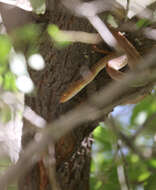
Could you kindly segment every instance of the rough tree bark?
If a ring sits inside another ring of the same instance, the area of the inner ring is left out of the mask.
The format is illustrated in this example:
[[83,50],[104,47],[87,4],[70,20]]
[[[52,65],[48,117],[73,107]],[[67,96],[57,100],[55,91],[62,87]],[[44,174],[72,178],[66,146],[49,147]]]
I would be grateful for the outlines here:
[[[46,66],[44,70],[35,72],[35,71],[30,70],[30,74],[36,86],[37,92],[35,97],[26,96],[26,104],[28,105],[36,112],[49,122],[51,122],[56,119],[61,115],[85,101],[88,96],[106,85],[111,81],[104,69],[96,78],[96,79],[71,100],[63,104],[59,104],[59,99],[66,88],[70,85],[71,81],[74,81],[81,77],[81,71],[96,63],[103,55],[94,52],[91,45],[81,44],[79,43],[73,44],[63,49],[56,49],[48,36],[46,30],[46,26],[51,23],[58,25],[61,29],[70,30],[78,30],[90,32],[95,31],[86,19],[80,18],[74,16],[65,10],[60,3],[56,2],[53,8],[46,11],[46,14],[39,17],[33,17],[28,14],[28,19],[38,24],[43,24],[43,30],[40,37],[39,46],[40,51],[46,62]],[[91,146],[92,142],[90,134],[97,125],[98,121],[94,122],[86,123],[83,126],[79,126],[61,139],[55,144],[56,164],[56,173],[58,182],[60,185],[61,189],[76,190],[85,190],[89,189],[90,157]],[[28,173],[19,180],[19,190],[51,190],[49,183],[47,172],[42,160],[34,166]],[[34,136],[34,134],[30,131],[29,133],[23,135],[23,148],[27,145]],[[8,30],[12,29],[14,25],[9,28],[9,24]],[[106,113],[102,119],[104,119],[107,115]],[[1,11],[5,11],[4,10],[1,6]]]
[[[80,76],[81,70],[89,67],[102,57],[93,51],[91,46],[77,43],[63,49],[56,49],[51,42],[45,30],[41,36],[40,47],[40,51],[46,62],[46,67],[43,71],[39,72],[30,71],[33,80],[37,88],[37,96],[33,98],[29,96],[26,97],[26,104],[39,114],[49,122],[57,118],[72,108],[74,108],[86,99],[88,93],[93,93],[98,86],[101,82],[104,86],[106,78],[98,76],[97,85],[96,87],[96,82],[90,85],[77,96],[67,103],[61,104],[59,102],[60,97],[64,91],[70,84],[71,81],[77,80]],[[89,178],[90,158],[91,142],[90,133],[96,125],[95,123],[87,123],[72,131],[64,137],[59,140],[56,145],[56,172],[58,181],[62,189],[76,190],[81,189],[89,189]],[[77,18],[65,11],[61,5],[57,3],[52,11],[47,11],[45,16],[46,20],[46,25],[50,23],[58,25],[61,29],[70,30],[79,30],[91,32],[93,29],[86,19]],[[50,189],[48,178],[46,171],[42,162],[39,162],[30,172],[19,181],[19,189],[32,190]],[[26,137],[23,137],[23,141],[27,144],[27,139]]]

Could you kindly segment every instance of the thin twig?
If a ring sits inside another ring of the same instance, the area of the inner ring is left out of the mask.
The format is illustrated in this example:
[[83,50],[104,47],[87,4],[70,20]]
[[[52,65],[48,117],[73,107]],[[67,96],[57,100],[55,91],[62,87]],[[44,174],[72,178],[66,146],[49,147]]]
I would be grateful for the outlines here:
[[126,14],[125,21],[129,20],[128,19],[128,14],[130,6],[130,0],[127,0],[126,10]]
[[119,150],[120,156],[122,160],[124,173],[125,179],[125,183],[127,187],[128,190],[130,190],[130,185],[128,177],[127,173],[128,175],[127,169],[126,165],[127,167],[127,163],[124,155],[122,149],[122,141],[118,140],[118,141],[117,145]]

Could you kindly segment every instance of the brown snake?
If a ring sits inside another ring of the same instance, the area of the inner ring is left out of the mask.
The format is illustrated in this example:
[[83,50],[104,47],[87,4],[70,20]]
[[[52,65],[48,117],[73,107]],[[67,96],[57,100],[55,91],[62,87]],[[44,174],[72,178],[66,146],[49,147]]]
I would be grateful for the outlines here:
[[[79,80],[75,82],[73,82],[63,94],[60,99],[60,103],[63,103],[69,100],[75,96],[78,93],[86,86],[92,81],[94,80],[94,79],[102,69],[106,68],[106,69],[108,73],[113,79],[118,80],[122,78],[124,74],[123,72],[117,71],[128,64],[131,69],[133,69],[140,59],[141,57],[140,55],[132,44],[123,36],[118,32],[113,29],[111,29],[112,32],[114,36],[117,40],[120,46],[125,52],[125,54],[121,56],[118,55],[114,52],[106,56],[99,61],[94,65],[91,68],[87,73],[85,77],[83,77]],[[114,62],[114,66],[110,64],[112,60]],[[117,68],[115,68],[116,66],[117,64]]]
[[78,93],[86,86],[92,81],[93,81],[96,76],[97,76],[100,71],[104,69],[111,59],[112,60],[117,61],[116,58],[117,58],[120,63],[120,57],[122,60],[122,62],[120,66],[117,66],[121,68],[127,64],[127,58],[128,57],[124,56],[117,57],[116,53],[111,53],[100,60],[94,65],[91,68],[85,77],[83,77],[79,80],[71,84],[71,85],[65,92],[61,97],[60,102],[61,103],[63,103],[69,100],[73,97]]

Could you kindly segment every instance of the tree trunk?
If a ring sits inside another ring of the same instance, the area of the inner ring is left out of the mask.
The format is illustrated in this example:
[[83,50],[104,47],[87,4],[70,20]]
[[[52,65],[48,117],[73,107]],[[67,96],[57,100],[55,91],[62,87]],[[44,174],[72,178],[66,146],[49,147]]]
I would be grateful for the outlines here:
[[[75,81],[79,79],[83,70],[96,63],[96,62],[103,56],[94,52],[91,45],[77,43],[61,49],[57,49],[50,40],[46,31],[43,31],[40,42],[40,51],[46,62],[46,68],[40,72],[30,71],[31,76],[36,86],[37,92],[35,97],[26,96],[26,104],[28,105],[36,112],[49,122],[51,122],[56,119],[61,115],[85,101],[88,95],[99,89],[101,85],[105,85],[109,79],[108,76],[102,77],[107,74],[103,71],[96,79],[96,80],[89,85],[71,100],[65,103],[60,104],[59,100],[62,94],[72,81]],[[82,126],[79,126],[57,142],[55,146],[56,162],[56,174],[57,180],[60,185],[61,189],[76,190],[85,190],[89,189],[90,158],[91,144],[92,140],[90,136],[91,131],[97,126],[97,122],[92,122],[90,123],[86,123]],[[41,22],[44,22],[45,26],[50,23],[58,25],[61,29],[68,30],[78,30],[90,32],[93,32],[93,28],[88,22],[88,21],[82,18],[78,18],[65,11],[62,6],[58,3],[52,11],[47,11],[45,15],[41,17]],[[19,190],[47,190],[51,189],[48,178],[47,172],[42,160],[31,169],[28,173],[19,180]],[[23,146],[25,147],[30,141],[30,135],[33,139],[33,134],[27,134],[23,136]],[[37,22],[40,23],[40,17]]]

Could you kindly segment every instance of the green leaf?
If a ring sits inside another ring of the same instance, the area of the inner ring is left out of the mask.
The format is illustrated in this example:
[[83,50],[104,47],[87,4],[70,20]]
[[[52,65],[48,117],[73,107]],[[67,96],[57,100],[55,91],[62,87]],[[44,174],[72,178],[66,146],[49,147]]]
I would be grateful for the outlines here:
[[0,64],[0,75],[4,74],[8,69],[8,65],[6,64]]
[[113,132],[110,130],[110,128],[105,125],[102,127],[100,125],[97,127],[96,128],[93,133],[95,140],[97,140],[99,142],[104,143],[108,143],[112,144],[114,141],[114,137],[116,141],[116,139]]
[[136,25],[138,29],[149,26],[151,23],[151,21],[145,18],[143,18],[139,20],[136,24]]
[[0,74],[0,86],[2,86],[3,82],[3,78]]
[[9,38],[5,35],[0,35],[0,66],[4,67],[3,66],[2,64],[6,63],[7,59],[8,59],[9,53],[11,49],[11,43]]
[[9,71],[4,75],[3,86],[5,90],[8,90],[16,92],[17,91],[16,82],[15,84],[16,79],[15,75]]
[[148,177],[149,179],[150,174],[151,173],[147,171],[143,173],[138,177],[138,181],[140,182],[146,180]]
[[153,159],[149,161],[150,165],[155,168],[156,168],[156,159]]
[[131,157],[131,162],[134,163],[138,162],[139,160],[139,159],[138,155],[134,154],[132,154]]

